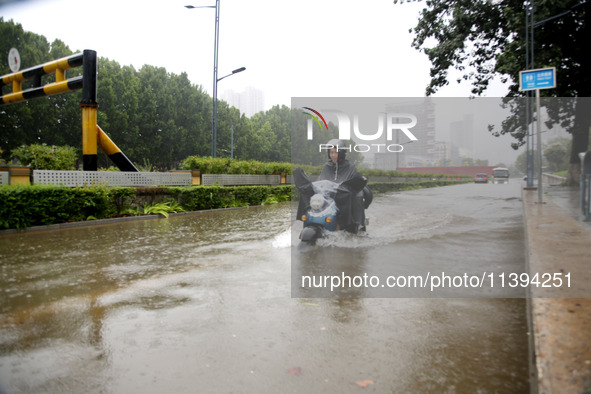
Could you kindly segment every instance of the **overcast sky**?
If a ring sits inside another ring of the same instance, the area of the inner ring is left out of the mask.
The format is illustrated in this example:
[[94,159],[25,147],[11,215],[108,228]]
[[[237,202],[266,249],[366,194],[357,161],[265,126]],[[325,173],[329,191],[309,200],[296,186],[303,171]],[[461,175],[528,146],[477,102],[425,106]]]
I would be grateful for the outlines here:
[[[221,0],[220,17],[219,78],[242,66],[248,70],[218,83],[219,94],[227,89],[240,91],[249,85],[264,92],[266,108],[279,104],[289,105],[291,96],[358,97],[372,96],[389,97],[421,97],[429,80],[429,63],[425,55],[410,47],[413,35],[409,31],[416,23],[424,2],[406,2],[402,5],[389,0],[308,0],[290,1],[268,0]],[[202,86],[211,95],[213,84],[213,55],[215,10],[211,8],[187,9],[185,5],[215,5],[215,0],[29,0],[8,2],[0,6],[0,12],[4,19],[21,23],[25,30],[44,35],[50,42],[56,38],[62,39],[72,50],[94,49],[101,56],[118,61],[122,65],[132,64],[137,70],[145,64],[163,67],[176,74],[187,72],[191,81]],[[436,95],[442,97],[469,95],[469,88],[453,83]],[[503,88],[489,92],[489,96],[503,96]],[[33,65],[23,64],[23,68]]]

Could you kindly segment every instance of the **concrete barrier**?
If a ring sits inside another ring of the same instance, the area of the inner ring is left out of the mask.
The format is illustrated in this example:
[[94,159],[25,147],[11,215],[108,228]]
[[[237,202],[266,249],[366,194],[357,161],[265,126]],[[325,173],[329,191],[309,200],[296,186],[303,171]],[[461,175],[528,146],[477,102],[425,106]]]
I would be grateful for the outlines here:
[[566,177],[559,176],[552,174],[547,173],[543,173],[542,176],[542,182],[551,186],[561,185],[562,184],[566,181]]

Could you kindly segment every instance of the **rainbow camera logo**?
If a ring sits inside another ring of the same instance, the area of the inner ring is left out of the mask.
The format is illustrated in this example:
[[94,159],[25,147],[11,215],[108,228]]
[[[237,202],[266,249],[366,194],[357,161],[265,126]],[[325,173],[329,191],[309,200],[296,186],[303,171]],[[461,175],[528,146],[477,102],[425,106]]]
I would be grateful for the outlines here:
[[[302,108],[309,111],[313,113],[306,112],[302,112],[305,114],[309,116],[314,119],[319,126],[321,131],[323,128],[323,124],[326,131],[328,131],[328,126],[326,121],[322,115],[317,111],[309,107],[304,107]],[[309,141],[313,138],[313,134],[312,125],[313,127],[312,119],[308,119],[307,130],[307,137]],[[322,120],[322,123],[319,121]]]

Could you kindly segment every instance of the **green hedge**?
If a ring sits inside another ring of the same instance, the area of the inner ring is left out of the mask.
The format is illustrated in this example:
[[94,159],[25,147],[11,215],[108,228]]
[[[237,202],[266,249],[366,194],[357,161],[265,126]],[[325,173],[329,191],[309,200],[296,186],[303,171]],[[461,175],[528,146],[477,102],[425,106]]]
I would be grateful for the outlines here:
[[104,188],[69,188],[35,185],[37,186],[1,186],[0,191],[0,228],[22,228],[34,225],[45,225],[64,222],[85,220],[90,216],[100,216],[105,217],[111,212],[112,206],[108,190]]
[[176,201],[187,211],[254,205],[287,200],[290,196],[291,186],[267,187],[263,186],[221,187],[211,186],[155,188],[105,187],[91,187],[73,188],[56,186],[35,185],[31,186],[0,186],[0,229],[22,228],[26,227],[122,216],[129,213],[131,207],[136,207],[156,198],[163,200]]
[[182,187],[174,187],[168,188],[171,195],[180,203],[182,207],[188,211],[192,211],[243,206],[261,205],[272,197],[277,201],[288,200],[291,190],[291,186],[275,186],[271,187],[263,186],[239,186],[233,187],[203,186],[186,188]]
[[[214,158],[208,157],[190,156],[181,163],[180,169],[185,170],[199,170],[203,174],[254,174],[261,175],[285,173],[292,174],[292,167],[301,168],[309,175],[319,175],[323,166],[299,165],[292,165],[291,163],[277,162],[270,162],[244,161],[226,158]],[[465,178],[472,178],[472,175],[455,175],[403,172],[393,170],[359,169],[360,173],[366,176],[405,177],[437,179],[442,178],[456,177]]]
[[269,162],[260,162],[252,160],[247,161],[224,158],[214,158],[208,157],[190,156],[181,163],[180,169],[185,170],[199,170],[203,174],[249,174],[264,175],[286,173],[291,173],[291,163]]

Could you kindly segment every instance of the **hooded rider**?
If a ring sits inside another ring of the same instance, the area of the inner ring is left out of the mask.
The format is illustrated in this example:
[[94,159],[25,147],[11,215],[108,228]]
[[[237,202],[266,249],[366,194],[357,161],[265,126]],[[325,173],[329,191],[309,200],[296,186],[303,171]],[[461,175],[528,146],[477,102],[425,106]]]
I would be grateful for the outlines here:
[[[372,199],[372,192],[366,187],[367,179],[358,173],[354,165],[345,159],[346,153],[345,145],[341,140],[333,139],[326,144],[331,148],[328,152],[328,161],[324,166],[317,180],[327,180],[339,184],[334,198],[338,208],[337,218],[338,228],[346,230],[353,233],[357,233],[359,229],[364,228],[364,209],[368,207]],[[314,191],[311,181],[301,168],[296,168],[293,173],[294,181],[301,193],[298,209],[297,217],[300,218],[307,208]]]
[[325,164],[317,180],[329,180],[340,184],[353,178],[360,176],[353,164],[346,160],[346,154],[345,145],[340,139],[331,139],[326,145],[331,148],[328,151],[328,160]]
[[366,185],[367,181],[365,177],[358,173],[353,163],[346,160],[346,150],[345,145],[339,138],[328,141],[327,146],[331,148],[328,152],[328,160],[325,164],[317,180],[329,180],[338,183],[339,187],[335,200],[339,209],[338,216],[339,227],[347,230],[356,233],[359,226],[363,226],[364,194],[362,191]]

